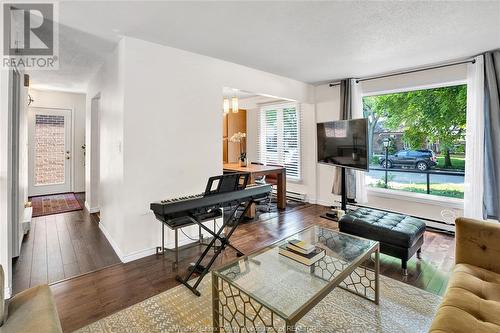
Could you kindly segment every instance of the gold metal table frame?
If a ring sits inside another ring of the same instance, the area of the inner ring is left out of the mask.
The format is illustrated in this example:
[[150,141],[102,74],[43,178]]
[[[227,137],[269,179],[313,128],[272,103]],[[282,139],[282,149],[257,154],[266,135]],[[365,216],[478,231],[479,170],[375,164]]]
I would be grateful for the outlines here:
[[[276,248],[277,244],[283,243],[283,240],[238,260],[238,266],[234,266],[233,261],[234,272],[225,268],[231,266],[231,263],[212,272],[212,292],[213,328],[214,332],[296,332],[296,323],[330,293],[334,288],[339,287],[373,302],[379,305],[379,243],[375,242],[351,261],[347,261],[327,255],[309,268],[310,273],[316,278],[323,280],[327,283],[304,302],[292,313],[286,313],[272,304],[242,287],[230,277],[240,274],[240,268],[249,265],[256,256]],[[334,230],[318,227],[310,227],[298,233],[292,237],[312,228],[319,228],[318,244],[328,245],[332,238],[346,235]],[[373,268],[367,267],[363,264],[369,260],[373,261]],[[365,240],[358,237],[347,235],[351,238]],[[268,278],[276,278],[276,275]]]

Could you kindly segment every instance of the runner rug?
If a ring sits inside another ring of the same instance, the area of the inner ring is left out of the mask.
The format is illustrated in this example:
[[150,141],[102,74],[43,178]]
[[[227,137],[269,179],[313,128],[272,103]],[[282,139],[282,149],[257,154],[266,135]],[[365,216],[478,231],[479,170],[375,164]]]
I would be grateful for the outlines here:
[[81,210],[83,209],[80,204],[76,198],[74,193],[67,193],[63,194],[59,194],[42,196],[31,197],[30,200],[32,204],[33,210],[32,216],[35,217],[43,216],[67,212]]

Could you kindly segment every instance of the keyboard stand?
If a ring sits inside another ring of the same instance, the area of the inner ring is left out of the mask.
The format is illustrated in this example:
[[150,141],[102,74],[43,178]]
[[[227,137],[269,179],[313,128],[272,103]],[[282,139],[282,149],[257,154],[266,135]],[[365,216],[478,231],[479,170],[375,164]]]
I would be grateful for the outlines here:
[[204,222],[216,219],[222,217],[222,212],[214,211],[213,215],[208,217],[204,216],[203,220],[200,222],[191,218],[191,224],[183,224],[173,228],[174,232],[175,245],[173,249],[165,248],[165,225],[169,226],[164,222],[162,222],[162,226],[161,237],[162,238],[161,245],[156,247],[156,255],[163,255],[168,252],[175,252],[175,261],[173,265],[175,269],[178,267],[179,259],[178,233],[178,230],[185,227],[198,224],[199,228],[199,241],[182,247],[185,248],[201,245],[209,246],[204,242],[204,238],[202,232],[202,226],[201,222]]
[[[245,203],[239,203],[232,211],[229,218],[224,222],[217,232],[211,230],[200,222],[197,222],[203,229],[213,236],[212,239],[196,262],[191,268],[188,274],[183,278],[179,275],[175,276],[177,281],[183,284],[197,296],[201,295],[197,288],[206,274],[208,273],[211,267],[221,252],[227,247],[228,247],[236,251],[238,257],[245,255],[241,251],[232,245],[229,240],[233,233],[244,218],[246,213],[247,213],[254,202],[254,200],[249,200]],[[218,240],[220,242],[220,246],[216,247],[213,256],[205,267],[201,264],[207,255],[210,249],[215,246],[215,245]],[[192,276],[196,272],[200,274],[195,282],[192,286],[188,283]],[[243,213],[236,217],[239,206],[244,206]],[[225,229],[229,227],[229,231],[225,237],[221,236],[221,234]],[[191,217],[196,221],[196,216]]]
[[[173,249],[166,248],[164,245],[165,243],[164,237],[165,231],[165,223],[162,223],[162,246],[160,246],[156,247],[156,255],[163,255],[168,252],[171,253],[173,252],[175,255],[175,261],[173,264],[174,268],[178,267],[179,259],[179,255],[178,234],[178,230],[182,227],[176,228],[174,230],[174,240],[175,238],[174,244],[175,244]],[[189,246],[194,246],[199,244],[203,244],[202,241],[203,241],[203,237],[200,229],[199,236],[199,242],[193,243],[194,244],[189,244]]]

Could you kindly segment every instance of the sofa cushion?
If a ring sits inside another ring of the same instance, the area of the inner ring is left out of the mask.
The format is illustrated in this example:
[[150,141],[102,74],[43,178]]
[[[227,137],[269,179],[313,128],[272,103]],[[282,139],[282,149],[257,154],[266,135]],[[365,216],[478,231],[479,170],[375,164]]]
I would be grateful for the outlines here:
[[495,222],[481,221],[465,218],[459,218],[455,221],[456,229],[456,237],[457,245],[455,255],[456,263],[460,263],[471,264],[500,274],[500,224]]
[[425,231],[426,226],[424,222],[418,219],[400,214],[386,212],[365,208],[360,208],[343,216],[339,222],[339,227],[340,231],[366,238],[389,244],[406,248],[412,247]]
[[47,285],[40,285],[24,291],[14,296],[8,304],[8,315],[2,328],[2,333],[23,333],[33,332],[56,333],[62,332],[58,315],[51,291]]
[[500,332],[500,274],[496,273],[468,264],[457,264],[450,279],[447,292],[440,307],[431,327],[430,332],[452,332],[456,333],[467,332]]

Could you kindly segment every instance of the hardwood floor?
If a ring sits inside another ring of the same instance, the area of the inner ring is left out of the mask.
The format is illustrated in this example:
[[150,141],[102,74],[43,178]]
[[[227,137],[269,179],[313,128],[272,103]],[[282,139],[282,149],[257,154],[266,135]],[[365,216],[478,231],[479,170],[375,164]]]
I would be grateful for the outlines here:
[[[76,198],[81,206],[81,207],[85,207],[85,192],[76,192],[78,193],[74,193]],[[90,214],[93,215],[95,216],[95,214]]]
[[[54,293],[59,314],[64,331],[70,332],[127,307],[180,284],[175,279],[176,271],[172,268],[173,256],[169,254],[164,256],[152,255],[129,263],[116,265],[72,279],[53,284],[51,288]],[[454,261],[454,237],[432,232],[426,232],[421,261],[413,258],[408,265],[409,274],[406,278],[401,275],[399,260],[383,255],[381,257],[381,273],[385,275],[437,294],[442,294],[446,287],[450,271]],[[262,220],[241,225],[231,239],[232,243],[247,254],[292,234],[308,226],[315,224],[337,229],[337,224],[319,217],[327,208],[315,205],[306,205],[265,220],[267,215],[261,215]],[[180,251],[180,266],[183,270],[188,264],[196,259],[200,253],[200,247],[192,247]],[[235,258],[235,252],[228,250],[215,261],[217,266]]]
[[121,262],[109,243],[100,230],[95,216],[89,214],[85,211],[75,211],[66,213],[52,215],[33,218],[30,232],[24,237],[21,249],[21,255],[13,262],[13,290],[14,294],[38,284],[51,283],[110,266]]

